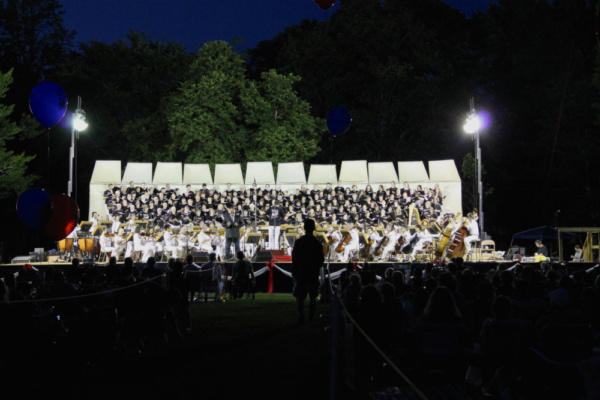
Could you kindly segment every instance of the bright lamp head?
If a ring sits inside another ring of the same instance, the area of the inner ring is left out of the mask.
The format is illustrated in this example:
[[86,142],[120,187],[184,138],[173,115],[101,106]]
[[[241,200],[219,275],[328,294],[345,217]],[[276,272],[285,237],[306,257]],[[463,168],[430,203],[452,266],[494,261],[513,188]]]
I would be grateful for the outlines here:
[[469,134],[473,134],[475,133],[480,129],[481,123],[476,113],[471,113],[467,118],[466,122],[463,127],[464,131]]
[[73,118],[73,129],[79,132],[83,131],[88,128],[88,124],[85,120],[85,112],[82,110],[76,110],[76,111]]

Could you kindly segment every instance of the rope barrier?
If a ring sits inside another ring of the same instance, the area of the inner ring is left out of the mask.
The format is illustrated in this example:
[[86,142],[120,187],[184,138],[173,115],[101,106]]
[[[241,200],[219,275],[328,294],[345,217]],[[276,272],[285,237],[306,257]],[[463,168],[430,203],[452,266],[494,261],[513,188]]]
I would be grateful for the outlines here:
[[[332,285],[331,280],[329,280],[329,287],[331,294],[335,295],[342,307],[345,315],[352,324],[375,350],[401,378],[402,380],[406,382],[409,386],[419,398],[426,400],[428,399],[426,395],[414,385],[414,384],[401,370],[373,341],[350,314],[347,309],[344,303],[340,293],[335,290]],[[329,261],[326,268],[329,276]]]
[[79,299],[84,298],[103,295],[102,296],[116,292],[129,289],[131,288],[149,283],[149,282],[166,276],[166,274],[162,274],[155,277],[147,279],[143,281],[137,282],[131,285],[123,287],[111,289],[103,289],[103,291],[98,293],[91,293],[71,296],[61,297],[57,297],[37,299],[19,300],[11,301],[7,304],[33,303],[58,301]]

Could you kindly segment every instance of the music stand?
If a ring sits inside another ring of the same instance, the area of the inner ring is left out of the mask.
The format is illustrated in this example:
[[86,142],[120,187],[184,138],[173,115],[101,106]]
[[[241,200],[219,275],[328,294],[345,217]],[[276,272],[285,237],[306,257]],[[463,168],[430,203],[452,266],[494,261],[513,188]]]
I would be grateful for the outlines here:
[[92,233],[90,232],[92,225],[93,227],[93,222],[89,221],[82,221],[79,226],[80,227],[80,231],[77,233],[86,234],[84,235],[89,235]]
[[251,233],[247,236],[245,244],[253,244],[258,246],[259,243],[262,236],[260,233]]
[[101,220],[103,221],[99,221],[98,225],[104,228],[105,232],[108,233],[114,233],[112,232],[111,231],[113,222],[109,220]]
[[148,229],[149,221],[145,220],[136,220],[135,223],[136,226],[140,226],[142,231],[144,231],[144,232]]

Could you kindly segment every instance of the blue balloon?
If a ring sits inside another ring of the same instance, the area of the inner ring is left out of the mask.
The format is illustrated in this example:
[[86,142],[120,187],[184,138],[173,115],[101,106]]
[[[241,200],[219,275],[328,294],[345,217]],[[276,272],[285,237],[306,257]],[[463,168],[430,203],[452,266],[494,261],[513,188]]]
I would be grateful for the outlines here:
[[68,103],[67,96],[63,88],[59,85],[50,81],[42,81],[35,86],[31,92],[29,100],[30,110],[38,121],[43,125],[47,127],[53,127],[62,119],[66,112]]
[[338,136],[344,133],[349,129],[352,119],[349,112],[346,108],[342,107],[335,107],[328,112],[326,117],[326,121],[328,129],[333,136]]
[[17,201],[17,212],[22,221],[29,227],[36,230],[39,230],[45,227],[48,223],[52,215],[52,203],[50,195],[43,190],[38,188],[32,188],[26,190],[21,193]]

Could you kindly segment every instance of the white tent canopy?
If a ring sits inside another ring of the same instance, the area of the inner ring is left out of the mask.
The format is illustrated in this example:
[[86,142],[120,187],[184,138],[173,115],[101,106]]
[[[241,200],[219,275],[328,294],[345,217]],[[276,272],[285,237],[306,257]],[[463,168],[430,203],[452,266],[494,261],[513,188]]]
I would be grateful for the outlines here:
[[166,162],[158,162],[156,166],[153,183],[157,185],[162,186],[169,184],[172,189],[179,188],[181,189],[182,183],[182,163]]
[[301,187],[302,185],[306,185],[307,182],[304,168],[304,164],[301,162],[291,162],[287,163],[279,163],[277,170],[277,178],[276,182],[278,187],[281,186],[283,190],[294,190]]
[[109,183],[118,184],[121,180],[121,161],[109,161],[97,160],[95,164],[90,183],[88,220],[90,218],[93,211],[99,212],[100,219],[105,219],[107,211],[103,196],[104,191],[107,189]]
[[152,163],[131,163],[127,163],[123,176],[122,181],[122,185],[128,186],[131,181],[137,186],[143,183],[150,185],[152,184]]
[[191,185],[191,189],[195,191],[201,189],[203,184],[212,187],[213,183],[212,175],[210,169],[209,164],[184,164],[183,175],[183,186]]
[[385,189],[391,186],[391,182],[395,182],[398,187],[398,178],[393,162],[368,162],[368,168],[369,182],[375,191],[379,185],[383,185]]
[[446,196],[444,203],[444,208],[448,208],[454,212],[462,212],[462,189],[460,176],[456,167],[454,160],[440,160],[438,161],[429,161],[430,182],[439,184],[442,194]]
[[274,175],[272,162],[247,162],[245,181],[246,186],[252,186],[255,182],[258,187],[263,187],[267,184],[271,185],[271,186],[275,185],[275,179]]
[[365,186],[369,181],[367,162],[366,160],[361,160],[357,161],[342,161],[341,168],[339,178],[343,187],[350,187],[356,184],[356,185]]
[[221,186],[219,190],[222,191],[227,184],[231,184],[232,188],[236,188],[244,183],[242,172],[240,164],[215,164],[215,173],[214,184]]
[[332,188],[336,186],[337,180],[336,166],[333,164],[324,165],[312,164],[310,167],[308,182],[309,188],[312,189],[313,185],[317,185],[319,189],[324,189],[327,183],[331,184]]

